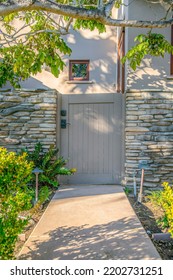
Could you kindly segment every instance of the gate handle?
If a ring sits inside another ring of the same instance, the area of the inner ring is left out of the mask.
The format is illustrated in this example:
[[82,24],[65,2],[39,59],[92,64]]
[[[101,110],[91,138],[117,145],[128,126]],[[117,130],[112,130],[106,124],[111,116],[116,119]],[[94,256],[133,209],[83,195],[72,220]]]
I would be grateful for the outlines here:
[[72,124],[68,122],[67,124],[66,122],[66,125],[70,125]]

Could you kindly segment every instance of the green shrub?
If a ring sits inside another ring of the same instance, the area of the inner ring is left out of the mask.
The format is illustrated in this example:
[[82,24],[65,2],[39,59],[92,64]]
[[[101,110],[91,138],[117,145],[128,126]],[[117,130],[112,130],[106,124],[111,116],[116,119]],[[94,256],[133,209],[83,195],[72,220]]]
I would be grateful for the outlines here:
[[127,196],[131,193],[132,193],[132,190],[126,186],[124,187],[124,191]]
[[[29,212],[30,214],[30,216],[32,216],[40,210],[43,206],[45,202],[49,201],[50,197],[50,196],[52,193],[52,192],[49,187],[45,186],[42,186],[39,190],[38,200],[36,204],[34,204],[34,205]],[[32,189],[33,195],[34,199],[35,197],[35,193],[34,189]]]
[[20,218],[20,213],[31,208],[31,194],[28,189],[27,185],[31,178],[33,166],[32,162],[28,162],[26,158],[27,157],[26,153],[21,154],[23,155],[18,155],[14,152],[9,152],[4,148],[0,148],[0,260],[13,259],[14,257],[14,253],[15,243],[17,239],[19,233],[21,233],[24,227],[27,223],[27,219]]
[[[39,186],[42,186],[47,185],[50,187],[57,187],[59,184],[57,178],[58,175],[71,175],[77,170],[73,169],[70,169],[66,167],[65,166],[67,162],[63,157],[57,157],[59,150],[54,147],[54,145],[51,145],[48,151],[44,152],[43,147],[41,143],[37,143],[35,146],[33,151],[29,151],[27,148],[23,151],[27,153],[27,158],[28,160],[33,162],[34,163],[34,167],[37,167],[43,170],[43,171],[44,172],[39,174]],[[33,180],[35,180],[35,178],[33,175]]]
[[163,213],[162,217],[158,220],[158,222],[162,227],[163,228],[168,228],[168,230],[171,234],[173,237],[173,187],[169,185],[169,183],[168,182],[164,182],[163,185],[163,190],[152,192],[152,193],[149,197],[150,201],[156,205],[160,207]]
[[42,204],[49,200],[49,197],[51,193],[49,187],[45,186],[43,186],[40,191],[39,194],[38,199],[41,204]]

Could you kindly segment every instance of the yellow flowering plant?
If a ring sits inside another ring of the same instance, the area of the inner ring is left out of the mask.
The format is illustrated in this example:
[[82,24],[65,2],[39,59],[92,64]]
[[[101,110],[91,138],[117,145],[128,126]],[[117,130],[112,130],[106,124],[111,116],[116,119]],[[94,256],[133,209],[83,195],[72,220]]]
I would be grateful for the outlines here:
[[167,227],[168,229],[168,233],[169,231],[171,235],[173,238],[173,186],[171,186],[168,182],[164,182],[163,185],[163,190],[161,190],[153,192],[152,193],[149,197],[150,200],[161,208],[163,214],[160,220],[160,224],[162,224],[162,227]]

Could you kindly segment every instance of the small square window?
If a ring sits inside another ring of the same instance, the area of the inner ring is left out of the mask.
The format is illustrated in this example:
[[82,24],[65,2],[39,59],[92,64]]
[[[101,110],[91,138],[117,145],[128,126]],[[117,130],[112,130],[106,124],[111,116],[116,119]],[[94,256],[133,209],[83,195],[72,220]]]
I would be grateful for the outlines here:
[[89,81],[89,60],[70,60],[69,63],[69,80],[78,81]]

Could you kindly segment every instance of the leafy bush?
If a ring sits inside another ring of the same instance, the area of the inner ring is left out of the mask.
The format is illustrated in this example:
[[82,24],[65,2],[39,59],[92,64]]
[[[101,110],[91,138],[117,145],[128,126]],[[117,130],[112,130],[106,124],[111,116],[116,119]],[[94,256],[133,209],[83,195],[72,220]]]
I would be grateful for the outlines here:
[[28,162],[26,158],[27,157],[26,153],[21,154],[23,155],[18,155],[14,152],[9,152],[4,148],[0,148],[0,259],[14,259],[14,254],[13,254],[16,241],[19,233],[21,233],[24,227],[27,223],[27,219],[24,219],[19,216],[20,213],[31,208],[31,194],[27,187],[27,185],[31,178],[33,166],[32,162]]
[[[71,175],[77,170],[75,169],[69,169],[65,166],[67,162],[63,157],[57,157],[59,150],[57,149],[52,145],[50,147],[48,151],[44,152],[43,147],[41,143],[37,143],[35,146],[33,151],[29,151],[27,148],[23,151],[27,153],[27,158],[28,160],[33,162],[34,163],[34,167],[37,167],[43,170],[43,171],[44,172],[39,174],[39,186],[42,186],[47,185],[51,187],[57,187],[59,184],[57,178],[58,175]],[[35,177],[32,178],[35,180]]]
[[[14,259],[14,250],[18,235],[22,232],[29,219],[29,216],[24,218],[21,215],[23,211],[30,210],[28,215],[31,215],[38,210],[43,203],[50,197],[50,187],[58,187],[57,175],[70,175],[74,173],[76,169],[69,169],[65,167],[67,161],[63,159],[63,157],[56,158],[58,150],[51,146],[47,152],[44,152],[42,145],[39,143],[36,144],[33,152],[29,152],[27,149],[19,154],[13,152],[9,152],[4,148],[0,148],[0,260]],[[39,174],[39,198],[37,203],[32,209],[32,201],[35,197],[35,180],[35,176],[32,172],[34,167],[38,167],[44,171],[43,173]]]
[[152,192],[152,193],[149,197],[150,201],[160,207],[163,212],[163,214],[161,218],[160,218],[158,222],[162,227],[163,228],[168,228],[168,230],[171,234],[173,237],[173,186],[170,186],[168,182],[164,182],[163,185],[163,190]]

